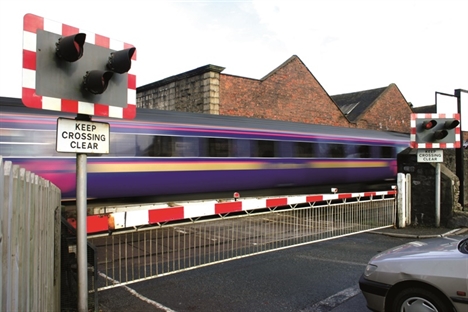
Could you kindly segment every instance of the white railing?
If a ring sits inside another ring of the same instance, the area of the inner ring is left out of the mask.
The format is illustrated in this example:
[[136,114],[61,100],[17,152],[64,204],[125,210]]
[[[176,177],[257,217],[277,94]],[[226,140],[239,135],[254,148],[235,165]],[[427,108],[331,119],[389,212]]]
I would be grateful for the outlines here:
[[61,194],[59,189],[48,181],[8,161],[4,161],[0,155],[0,258],[2,262],[0,268],[0,311],[60,311],[60,225]]

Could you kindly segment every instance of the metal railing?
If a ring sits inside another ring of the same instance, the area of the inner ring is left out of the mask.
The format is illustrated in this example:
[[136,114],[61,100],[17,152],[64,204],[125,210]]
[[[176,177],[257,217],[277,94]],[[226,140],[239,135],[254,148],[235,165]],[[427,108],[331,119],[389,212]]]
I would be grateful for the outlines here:
[[97,247],[99,276],[98,289],[102,290],[213,264],[240,258],[273,251],[391,226],[395,225],[396,201],[394,196],[363,197],[349,198],[333,201],[306,203],[301,206],[285,207],[225,216],[221,219],[163,225],[122,232],[115,232],[110,235],[89,236],[89,240]]

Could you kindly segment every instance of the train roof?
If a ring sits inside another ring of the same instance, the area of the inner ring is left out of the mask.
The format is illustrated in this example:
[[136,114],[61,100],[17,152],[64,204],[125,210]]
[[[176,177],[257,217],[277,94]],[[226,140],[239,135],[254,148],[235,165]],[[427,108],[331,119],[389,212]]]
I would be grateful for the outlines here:
[[[148,122],[171,123],[185,125],[189,125],[215,127],[226,127],[252,129],[270,131],[310,133],[339,136],[354,137],[352,136],[378,139],[409,140],[409,134],[395,132],[371,130],[352,128],[332,126],[264,119],[245,117],[218,115],[172,111],[149,109],[137,108],[136,118],[132,120],[125,120],[128,122]],[[22,103],[21,99],[15,98],[0,97],[0,112],[8,111],[18,113],[27,113],[48,116],[64,117],[75,118],[76,114],[46,110],[28,108]],[[122,121],[121,119],[94,117],[100,120],[104,119],[109,123]]]

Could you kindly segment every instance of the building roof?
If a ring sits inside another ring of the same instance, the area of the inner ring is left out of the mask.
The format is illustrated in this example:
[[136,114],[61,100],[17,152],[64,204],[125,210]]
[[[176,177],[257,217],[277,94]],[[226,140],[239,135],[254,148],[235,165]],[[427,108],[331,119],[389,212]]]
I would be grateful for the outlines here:
[[215,72],[220,73],[226,68],[219,66],[208,64],[186,72],[166,78],[137,88],[137,92],[141,92],[157,88],[171,83],[177,81],[206,73],[207,72]]
[[436,113],[436,105],[427,105],[429,106],[412,107],[413,114],[414,113]]
[[347,118],[349,122],[356,122],[359,118],[375,101],[388,87],[384,87],[380,88],[374,89],[344,94],[335,95],[331,96],[332,99]]

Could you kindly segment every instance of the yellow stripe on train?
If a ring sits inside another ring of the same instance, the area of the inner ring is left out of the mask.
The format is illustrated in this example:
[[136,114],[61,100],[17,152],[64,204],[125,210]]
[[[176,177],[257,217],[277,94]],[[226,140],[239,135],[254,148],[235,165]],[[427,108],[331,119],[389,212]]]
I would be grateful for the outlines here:
[[385,161],[366,161],[362,162],[356,161],[318,161],[314,162],[309,162],[301,164],[293,163],[273,163],[251,162],[190,162],[186,163],[170,162],[162,162],[128,163],[88,163],[87,168],[88,172],[100,173],[121,172],[158,172],[181,171],[204,171],[227,170],[260,170],[283,169],[300,169],[309,168],[322,169],[345,168],[381,168],[390,165]]

